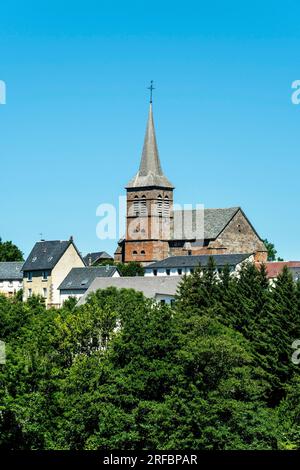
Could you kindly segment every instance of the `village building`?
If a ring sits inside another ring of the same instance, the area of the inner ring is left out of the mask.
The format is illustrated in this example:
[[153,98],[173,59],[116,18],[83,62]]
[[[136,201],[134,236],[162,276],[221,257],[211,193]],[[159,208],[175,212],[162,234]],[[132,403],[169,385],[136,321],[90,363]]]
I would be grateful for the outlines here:
[[175,299],[177,288],[182,279],[182,276],[163,276],[159,277],[149,276],[148,277],[142,276],[137,276],[133,277],[124,277],[96,278],[91,284],[86,292],[79,301],[77,305],[81,305],[85,303],[89,294],[94,293],[100,289],[105,289],[110,287],[114,287],[118,289],[133,289],[138,292],[142,292],[145,297],[153,299],[163,304],[172,304]]
[[95,252],[89,253],[83,257],[86,266],[96,266],[102,264],[106,262],[113,262],[113,257],[106,252],[105,251],[101,251],[99,252]]
[[73,297],[79,300],[84,294],[87,290],[95,278],[102,277],[120,277],[120,274],[116,266],[112,266],[106,265],[107,266],[90,267],[86,267],[72,268],[71,270],[63,281],[58,288],[60,293],[60,305],[63,305],[64,301],[71,297]]
[[201,267],[205,268],[211,257],[214,261],[217,272],[227,266],[228,266],[231,272],[238,272],[245,263],[254,261],[254,257],[253,254],[225,254],[223,255],[213,255],[175,256],[150,264],[145,267],[145,276],[178,276],[192,274],[197,268]]
[[45,300],[46,307],[60,307],[60,293],[58,288],[72,268],[77,267],[85,267],[85,264],[74,242],[72,236],[69,240],[65,241],[56,240],[52,241],[40,241],[35,244],[31,252],[25,262],[23,268],[23,300],[26,300],[33,295],[41,295]]
[[144,265],[173,256],[196,255],[204,255],[254,253],[255,260],[262,262],[267,261],[267,250],[262,240],[245,214],[240,207],[220,208],[213,209],[209,208],[190,210],[174,210],[173,197],[174,186],[165,175],[162,169],[158,151],[154,125],[152,103],[151,99],[142,155],[139,169],[136,175],[126,186],[127,196],[126,235],[119,241],[115,256],[115,261],[127,263],[131,261],[137,261]]
[[22,267],[25,262],[0,262],[0,293],[7,297],[11,297],[17,293],[18,291],[22,289],[23,283],[23,276]]

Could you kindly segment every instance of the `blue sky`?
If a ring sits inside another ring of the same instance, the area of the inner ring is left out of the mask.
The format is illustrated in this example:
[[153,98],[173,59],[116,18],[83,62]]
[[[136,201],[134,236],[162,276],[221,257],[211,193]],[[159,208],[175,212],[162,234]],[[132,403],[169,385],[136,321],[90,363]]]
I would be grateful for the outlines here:
[[207,207],[241,206],[261,236],[274,242],[280,255],[287,259],[300,259],[299,175],[300,171],[299,145],[300,107],[291,103],[291,83],[300,77],[300,4],[296,1],[180,1],[173,0],[131,1],[11,1],[0,5],[0,78],[7,84],[7,104],[0,106],[0,188],[1,203],[0,234],[3,240],[14,240],[27,255],[42,231],[45,239],[65,239],[73,235],[80,251],[103,250],[113,253],[116,243],[110,240],[102,241],[96,237],[96,208],[101,203],[117,204],[119,195],[125,194],[123,187],[138,169],[148,109],[147,85],[152,78],[155,82],[154,113],[160,156],[165,173],[176,186],[175,201],[179,203],[202,203]]

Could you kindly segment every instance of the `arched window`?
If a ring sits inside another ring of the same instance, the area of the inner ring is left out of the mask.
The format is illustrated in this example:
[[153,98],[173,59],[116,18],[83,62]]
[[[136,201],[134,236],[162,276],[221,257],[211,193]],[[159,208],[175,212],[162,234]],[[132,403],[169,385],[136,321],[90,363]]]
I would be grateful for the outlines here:
[[162,197],[161,195],[158,195],[157,200],[157,211],[158,215],[162,215],[163,208],[163,204]]
[[147,215],[147,207],[146,196],[144,195],[143,194],[142,199],[140,203],[140,214],[143,215]]
[[134,204],[133,202],[134,210],[134,215],[137,216],[139,215],[139,202],[137,194],[134,198]]
[[132,253],[133,255],[137,255],[137,251],[134,250]]
[[141,255],[145,255],[145,251],[143,249],[141,252]]

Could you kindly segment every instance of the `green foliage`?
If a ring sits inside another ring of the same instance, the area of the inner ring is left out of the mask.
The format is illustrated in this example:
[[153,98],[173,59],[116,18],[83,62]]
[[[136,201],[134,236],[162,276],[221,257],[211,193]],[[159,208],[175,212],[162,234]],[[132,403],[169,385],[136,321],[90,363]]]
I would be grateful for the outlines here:
[[0,338],[6,342],[7,363],[0,366],[0,449],[162,449],[229,450],[300,449],[300,386],[297,366],[291,363],[291,343],[300,336],[300,285],[293,282],[288,271],[284,270],[273,287],[268,284],[264,267],[260,270],[250,264],[244,266],[238,276],[232,275],[227,266],[217,275],[212,259],[205,270],[199,267],[194,274],[183,278],[174,307],[158,304],[133,290],[111,288],[91,294],[84,305],[77,307],[71,298],[62,308],[46,310],[42,299],[34,296],[24,303],[17,297],[9,299],[0,296]]
[[268,256],[267,260],[270,261],[282,261],[284,260],[280,257],[277,257],[276,259],[277,251],[275,248],[275,245],[267,240],[268,239],[265,239],[263,240],[268,252]]
[[2,240],[0,237],[0,262],[17,261],[23,261],[23,254],[16,245],[15,245],[10,241],[2,242]]
[[131,276],[129,277],[138,276],[143,276],[144,274],[144,269],[142,265],[138,262],[132,261],[133,262],[125,263],[117,263],[117,267],[119,271],[122,276]]

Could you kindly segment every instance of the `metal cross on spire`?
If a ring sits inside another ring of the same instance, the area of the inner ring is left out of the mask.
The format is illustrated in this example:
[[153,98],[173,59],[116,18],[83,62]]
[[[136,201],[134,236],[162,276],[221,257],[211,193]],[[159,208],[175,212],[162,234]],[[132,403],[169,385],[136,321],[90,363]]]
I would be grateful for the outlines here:
[[148,88],[150,91],[150,103],[152,103],[152,98],[153,90],[155,89],[153,85],[153,80],[151,80],[150,85]]

